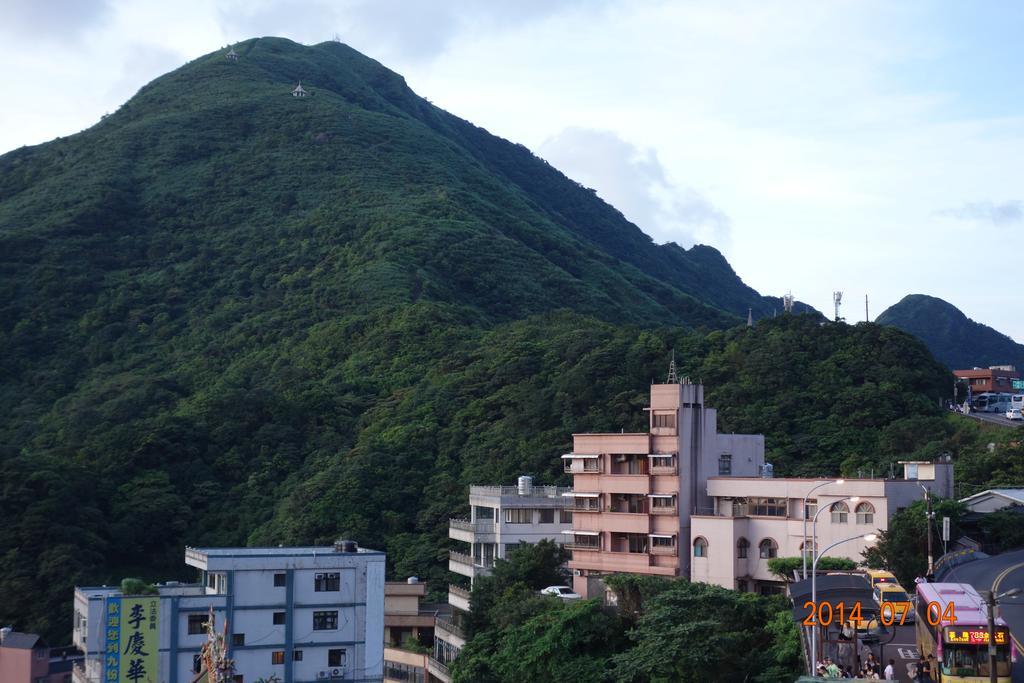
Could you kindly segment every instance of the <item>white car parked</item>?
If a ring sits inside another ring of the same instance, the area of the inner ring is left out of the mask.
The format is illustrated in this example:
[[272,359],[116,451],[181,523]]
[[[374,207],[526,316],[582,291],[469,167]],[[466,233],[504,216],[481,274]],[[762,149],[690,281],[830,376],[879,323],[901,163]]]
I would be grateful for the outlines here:
[[1012,408],[1006,412],[1005,415],[1006,418],[1012,420],[1020,420],[1024,419],[1024,415],[1022,415],[1022,411],[1016,408]]
[[550,586],[540,591],[541,595],[547,595],[557,597],[563,600],[577,600],[581,599],[581,596],[573,591],[571,587],[564,586]]

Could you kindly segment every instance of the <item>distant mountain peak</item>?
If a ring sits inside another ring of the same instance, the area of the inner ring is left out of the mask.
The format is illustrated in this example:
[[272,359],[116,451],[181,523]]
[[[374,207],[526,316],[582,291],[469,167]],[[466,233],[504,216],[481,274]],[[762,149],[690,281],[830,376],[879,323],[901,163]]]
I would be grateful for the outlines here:
[[970,319],[956,307],[943,299],[923,294],[910,294],[878,316],[877,323],[896,327],[916,336],[926,344],[936,358],[952,369],[959,369],[1008,364],[1024,367],[1024,347],[1008,336],[988,326]]

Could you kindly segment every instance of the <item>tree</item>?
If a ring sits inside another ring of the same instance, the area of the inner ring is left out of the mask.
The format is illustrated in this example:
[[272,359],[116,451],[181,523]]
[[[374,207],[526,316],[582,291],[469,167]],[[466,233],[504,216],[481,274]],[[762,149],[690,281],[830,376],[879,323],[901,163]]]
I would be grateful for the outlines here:
[[[788,582],[792,580],[793,572],[803,567],[803,559],[799,557],[778,557],[767,560],[769,571],[783,580]],[[856,569],[856,562],[847,558],[825,556],[821,558],[818,563],[819,570],[826,570],[839,571]],[[810,571],[812,559],[807,557],[808,571]]]

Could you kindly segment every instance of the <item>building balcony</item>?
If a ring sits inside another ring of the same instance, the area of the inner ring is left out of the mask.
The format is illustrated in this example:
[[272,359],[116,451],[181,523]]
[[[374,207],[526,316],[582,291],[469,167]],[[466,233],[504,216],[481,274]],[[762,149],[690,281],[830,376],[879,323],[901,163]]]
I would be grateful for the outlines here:
[[678,508],[675,506],[665,507],[667,506],[652,506],[648,514],[655,515],[663,515],[678,516]]
[[473,521],[465,519],[454,518],[449,520],[449,538],[469,543],[482,542],[493,542],[497,527],[496,523],[491,520],[483,520]]
[[428,672],[443,683],[450,683],[451,679],[450,672],[447,666],[436,659],[432,656],[427,657]]
[[650,555],[671,556],[678,556],[678,547],[670,547],[652,546],[650,549]]
[[603,472],[603,464],[600,458],[594,459],[563,459],[563,472],[571,474],[599,474]]
[[448,602],[451,606],[466,612],[470,612],[470,591],[459,586],[450,584],[448,592]]
[[485,575],[489,573],[491,567],[493,567],[493,558],[487,558],[479,560],[475,560],[471,555],[454,551],[449,551],[449,570],[456,573],[472,578],[476,576]]
[[461,649],[465,644],[467,639],[465,632],[462,628],[451,621],[439,617],[435,623],[435,637],[439,637],[443,640]]

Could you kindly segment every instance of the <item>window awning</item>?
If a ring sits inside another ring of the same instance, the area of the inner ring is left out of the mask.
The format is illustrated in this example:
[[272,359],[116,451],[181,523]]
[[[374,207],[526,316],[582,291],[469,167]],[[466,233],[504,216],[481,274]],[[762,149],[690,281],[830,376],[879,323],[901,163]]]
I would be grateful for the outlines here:
[[674,457],[677,455],[674,453],[649,453],[648,456],[650,458],[667,458]]
[[593,536],[599,536],[600,532],[589,531],[573,530],[565,530],[561,533],[570,535]]
[[652,538],[657,538],[672,539],[674,535],[654,534],[647,534]]
[[596,493],[572,492],[568,492],[566,493],[562,493],[563,497],[582,498],[598,498],[602,494]]
[[586,454],[568,453],[561,456],[562,459],[596,459],[600,457],[598,454]]
[[647,494],[647,497],[652,498],[662,498],[669,499],[674,498],[677,494]]

